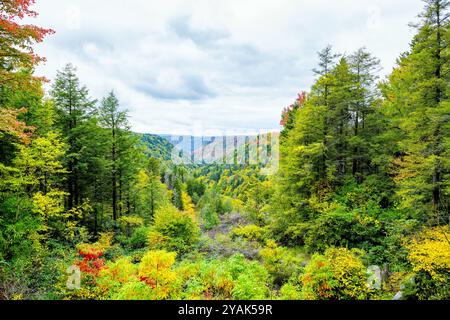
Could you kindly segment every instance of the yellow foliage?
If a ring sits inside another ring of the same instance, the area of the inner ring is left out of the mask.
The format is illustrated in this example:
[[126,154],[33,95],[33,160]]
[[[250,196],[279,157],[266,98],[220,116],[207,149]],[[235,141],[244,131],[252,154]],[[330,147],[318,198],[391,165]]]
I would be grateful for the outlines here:
[[238,212],[240,212],[244,209],[245,205],[245,204],[242,200],[234,198],[231,199],[231,204],[233,209]]
[[301,265],[302,260],[291,251],[284,247],[278,246],[274,240],[271,239],[266,241],[266,247],[260,250],[259,255],[261,256],[263,264],[267,271],[273,276],[275,281],[280,283],[286,281],[292,276],[297,274]]
[[137,181],[137,189],[138,187],[141,191],[142,190],[149,184],[150,180],[150,178],[144,169],[142,169],[138,172]]
[[196,218],[195,206],[192,201],[191,197],[189,196],[187,192],[183,191],[182,194],[182,201],[184,209],[184,213],[190,217],[195,221],[197,217]]
[[446,279],[443,275],[443,273],[450,273],[450,229],[447,225],[442,227],[438,227],[426,229],[420,233],[405,246],[409,252],[408,258],[412,265],[415,272],[419,272],[422,271],[430,274],[432,278],[438,281],[445,281]]
[[168,239],[168,237],[155,230],[151,230],[148,234],[148,244],[151,250],[152,249],[158,249],[163,247],[167,241]]
[[115,262],[107,265],[107,268],[103,269],[100,273],[100,277],[99,284],[108,286],[108,281],[114,281],[122,284],[131,281],[136,278],[137,273],[137,269],[135,265],[131,263],[130,258],[121,258]]
[[68,193],[62,191],[54,190],[45,194],[41,192],[36,193],[33,197],[33,212],[39,215],[43,219],[44,223],[41,230],[43,231],[56,230],[68,241],[74,241],[77,236],[80,241],[88,238],[88,232],[86,228],[78,226],[80,221],[84,215],[88,215],[92,211],[92,207],[87,203],[67,211],[64,209],[64,199]]
[[152,275],[160,271],[166,270],[171,268],[175,262],[176,257],[176,253],[172,252],[168,252],[164,250],[158,250],[156,251],[150,251],[145,254],[140,263],[139,268],[139,276],[147,277]]
[[98,242],[99,247],[105,250],[111,247],[112,240],[114,236],[114,234],[110,232],[106,232],[104,233],[100,233],[100,236]]
[[41,216],[46,219],[54,217],[61,217],[64,212],[64,198],[67,194],[61,191],[53,191],[46,194],[39,192],[34,195],[33,200],[33,211]]
[[266,230],[263,228],[256,225],[248,225],[244,226],[238,227],[232,229],[232,234],[235,236],[244,238],[250,240],[255,241],[262,240],[264,239],[266,234]]
[[351,251],[345,248],[329,248],[324,255],[315,254],[310,263],[306,268],[305,273],[301,278],[303,284],[302,293],[303,299],[310,300],[336,299],[350,300],[357,299],[355,300],[367,299],[370,291],[367,285],[367,277],[366,270],[359,256],[362,252],[355,250]]
[[24,300],[23,297],[23,295],[21,294],[14,294],[12,298],[13,301],[19,301]]
[[131,228],[143,226],[144,225],[144,221],[141,217],[133,216],[122,216],[118,221],[122,226],[127,227],[131,227]]
[[101,299],[106,293],[102,291],[100,287],[82,286],[80,287],[82,288],[75,290],[66,292],[64,297],[63,300],[74,300],[78,301],[82,300],[86,300],[90,301],[97,300]]
[[172,205],[168,205],[157,210],[155,214],[153,228],[158,232],[165,237],[163,238],[156,234],[151,234],[151,236],[159,241],[163,239],[167,250],[181,252],[186,251],[197,241],[199,232],[198,221],[185,213],[180,211]]
[[103,255],[105,251],[111,247],[112,240],[114,235],[113,233],[101,233],[99,239],[96,243],[92,244],[82,243],[77,245],[77,248],[80,254],[84,255],[88,255],[99,256]]
[[377,228],[381,227],[381,222],[378,220],[374,218],[367,215],[358,215],[357,214],[356,219],[362,226],[373,226]]
[[150,251],[144,255],[138,267],[138,276],[155,290],[157,299],[167,299],[174,284],[177,278],[176,272],[172,270],[172,267],[175,262],[176,257],[176,253],[163,250],[157,251]]

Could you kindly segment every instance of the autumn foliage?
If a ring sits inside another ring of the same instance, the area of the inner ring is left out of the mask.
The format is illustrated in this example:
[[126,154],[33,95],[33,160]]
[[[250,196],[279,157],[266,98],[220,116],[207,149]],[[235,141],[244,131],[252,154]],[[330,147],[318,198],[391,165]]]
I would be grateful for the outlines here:
[[292,113],[299,108],[305,104],[307,100],[307,93],[303,91],[299,95],[298,93],[298,98],[295,103],[284,109],[282,113],[282,119],[280,123],[280,125],[285,126],[289,123],[290,120],[292,120]]
[[[27,17],[36,17],[37,13],[29,8],[34,4],[35,0],[4,0],[0,2],[0,26],[1,42],[0,57],[2,64],[9,65],[9,69],[30,68],[45,59],[34,53],[32,46],[33,44],[42,42],[45,36],[54,33],[55,31],[28,24],[20,24],[19,21]],[[8,79],[6,72],[2,70],[0,81],[1,84]]]
[[104,256],[105,252],[111,245],[112,235],[107,233],[102,234],[98,242],[93,244],[81,244],[77,246],[78,252],[82,260],[77,261],[76,264],[80,269],[81,272],[86,273],[90,275],[97,276],[101,270],[105,268],[105,261],[102,257]]
[[[36,17],[37,13],[29,8],[34,4],[35,0],[2,0],[0,3],[0,86],[7,86],[16,90],[21,89],[35,85],[33,81],[45,79],[31,76],[31,73],[25,74],[21,70],[32,70],[35,65],[45,60],[44,58],[37,55],[32,48],[34,44],[42,42],[45,36],[54,33],[54,31],[29,24],[20,24],[20,21],[27,17]],[[12,110],[2,108],[0,111],[0,136],[5,133],[18,137],[24,142],[28,142],[32,129],[22,122],[17,120],[18,116],[26,111],[24,109]]]
[[0,138],[6,134],[13,136],[17,138],[24,143],[28,143],[30,141],[30,137],[32,133],[34,128],[26,125],[26,123],[18,120],[18,116],[27,111],[24,109],[6,109],[2,108],[0,111]]
[[310,263],[306,268],[305,273],[302,277],[303,287],[303,298],[307,300],[360,300],[367,299],[370,293],[366,283],[367,277],[366,270],[360,258],[361,253],[356,250],[351,251],[345,248],[331,248],[326,251],[324,255],[315,254]]

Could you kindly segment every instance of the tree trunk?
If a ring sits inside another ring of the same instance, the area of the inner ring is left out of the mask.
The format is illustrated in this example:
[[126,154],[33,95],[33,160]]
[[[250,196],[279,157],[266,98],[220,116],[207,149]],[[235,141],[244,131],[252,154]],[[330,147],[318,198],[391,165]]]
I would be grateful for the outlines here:
[[114,125],[113,123],[112,134],[112,202],[113,216],[113,220],[116,221],[117,219],[117,187],[116,156],[116,145],[115,138],[116,134]]

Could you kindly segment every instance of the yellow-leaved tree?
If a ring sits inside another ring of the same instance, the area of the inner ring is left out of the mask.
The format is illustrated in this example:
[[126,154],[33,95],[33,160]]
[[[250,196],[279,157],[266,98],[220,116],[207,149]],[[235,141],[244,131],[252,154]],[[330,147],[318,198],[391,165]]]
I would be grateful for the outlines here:
[[450,226],[441,226],[439,227],[429,228],[425,229],[419,233],[405,245],[409,252],[408,259],[411,264],[415,274],[411,281],[407,283],[407,290],[406,294],[421,299],[450,299]]

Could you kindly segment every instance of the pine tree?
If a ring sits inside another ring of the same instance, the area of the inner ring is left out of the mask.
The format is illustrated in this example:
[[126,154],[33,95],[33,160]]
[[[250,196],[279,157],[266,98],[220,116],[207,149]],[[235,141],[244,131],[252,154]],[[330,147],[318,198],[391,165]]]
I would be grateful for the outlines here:
[[329,78],[327,77],[332,71],[336,65],[336,61],[341,55],[333,53],[332,47],[333,46],[329,45],[318,53],[319,61],[319,68],[314,69],[313,71],[315,75],[320,76],[316,84],[315,83],[315,88],[317,95],[320,99],[318,103],[321,105],[328,106],[328,100],[330,87]]
[[[332,89],[332,79],[331,74],[336,65],[336,61],[341,55],[332,52],[332,47],[329,45],[318,53],[319,63],[319,69],[314,69],[313,72],[319,77],[313,87],[311,95],[313,99],[312,99],[311,103],[317,106],[324,106],[328,111],[329,107],[329,102],[330,92]],[[328,157],[327,152],[328,152],[330,121],[328,112],[326,112],[323,118],[323,122],[322,155],[320,167],[319,169],[322,183],[324,187],[329,186],[327,174],[329,168],[327,163],[328,161]]]
[[[273,208],[276,213],[275,231],[285,234],[281,236],[303,241],[309,229],[324,212],[327,202],[332,200],[340,190],[351,185],[353,180],[356,184],[361,184],[371,175],[377,175],[371,181],[381,181],[377,187],[389,189],[386,177],[386,158],[382,150],[384,146],[378,137],[384,124],[378,118],[382,116],[378,111],[379,97],[375,84],[378,61],[362,48],[348,58],[342,57],[332,69],[323,66],[322,74],[314,85],[305,103],[297,109],[294,124],[281,144],[281,159]],[[326,50],[322,56],[330,56],[330,51]],[[321,57],[330,64],[330,59]],[[380,191],[373,188],[375,194]],[[326,64],[321,60],[321,66]]]
[[356,94],[356,77],[351,71],[350,66],[346,58],[342,58],[331,74],[330,79],[332,90],[329,96],[328,120],[330,124],[330,128],[329,133],[331,138],[328,144],[328,157],[331,162],[331,167],[329,167],[329,172],[333,180],[333,185],[339,186],[343,184],[346,175],[349,171],[349,161],[351,156],[351,152],[349,148],[349,138],[352,132],[351,121],[352,116],[351,111],[352,102]]
[[360,184],[362,181],[363,175],[369,173],[370,161],[370,139],[373,132],[367,131],[366,122],[369,115],[375,112],[375,102],[379,97],[379,93],[374,83],[378,78],[376,74],[380,68],[380,63],[379,59],[375,58],[362,47],[349,57],[349,62],[352,73],[356,75],[356,90],[354,99],[352,100],[351,109],[353,132],[353,137],[349,138],[352,149],[352,174]]
[[119,109],[119,102],[113,91],[108,96],[103,99],[99,110],[100,124],[101,126],[109,131],[109,142],[108,144],[110,152],[109,158],[110,164],[111,192],[113,218],[115,222],[118,217],[118,209],[119,189],[121,180],[120,177],[120,167],[119,163],[120,159],[123,154],[123,150],[121,150],[119,145],[121,141],[124,131],[128,130],[128,122],[126,112]]
[[69,194],[68,199],[68,210],[82,203],[82,190],[84,186],[80,180],[80,171],[85,170],[86,166],[85,160],[82,156],[83,146],[80,142],[82,138],[87,132],[86,124],[91,115],[95,102],[89,98],[89,93],[86,87],[80,85],[79,80],[75,73],[76,69],[69,63],[63,70],[58,72],[51,93],[52,97],[54,101],[57,114],[56,125],[60,130],[68,147],[68,151],[66,157],[66,162],[69,173],[67,190]]
[[450,38],[450,27],[449,14],[450,2],[442,0],[426,0],[424,10],[420,17],[420,22],[414,25],[418,30],[418,34],[413,39],[410,52],[402,55],[398,62],[398,66],[389,78],[389,82],[384,84],[383,93],[386,99],[385,105],[387,112],[393,119],[392,127],[397,128],[398,138],[398,151],[393,163],[397,166],[396,180],[402,207],[422,219],[434,224],[441,224],[448,220],[449,198],[449,140],[450,98],[449,82],[450,54],[448,50]]

